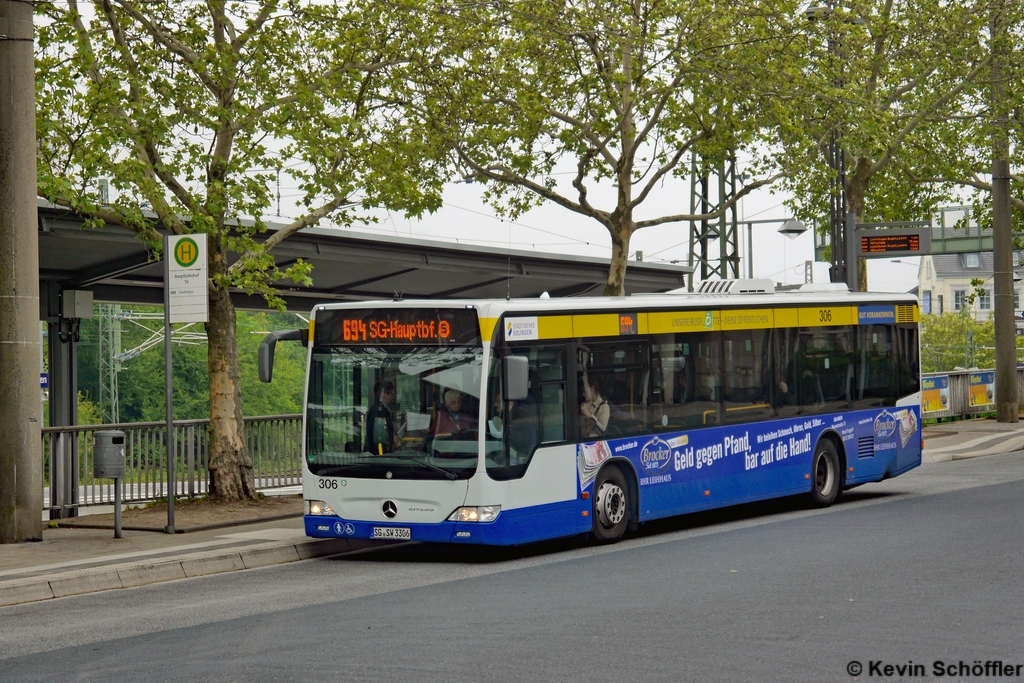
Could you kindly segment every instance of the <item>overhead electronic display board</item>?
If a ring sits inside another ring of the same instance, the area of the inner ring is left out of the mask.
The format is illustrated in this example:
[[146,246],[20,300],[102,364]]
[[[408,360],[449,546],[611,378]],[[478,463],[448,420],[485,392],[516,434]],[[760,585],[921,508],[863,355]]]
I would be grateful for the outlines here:
[[480,330],[475,310],[459,309],[415,308],[404,309],[391,308],[375,309],[330,309],[317,311],[314,328],[315,345],[394,345],[459,346],[480,344]]
[[859,256],[874,257],[915,256],[931,254],[931,228],[919,228],[913,229],[899,228],[895,229],[855,230],[855,239]]

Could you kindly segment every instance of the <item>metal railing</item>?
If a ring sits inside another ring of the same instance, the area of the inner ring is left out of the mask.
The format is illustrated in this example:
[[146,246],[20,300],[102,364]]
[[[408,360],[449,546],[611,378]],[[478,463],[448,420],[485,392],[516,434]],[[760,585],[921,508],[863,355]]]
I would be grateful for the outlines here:
[[[165,422],[66,426],[42,428],[42,451],[44,474],[44,510],[51,510],[51,516],[63,517],[79,506],[113,504],[115,483],[111,480],[98,480],[92,477],[93,431],[115,429],[125,432],[126,477],[121,480],[123,503],[144,502],[167,497],[167,431]],[[244,435],[253,464],[253,476],[258,490],[301,484],[302,415],[278,415],[244,418]],[[176,497],[192,497],[205,494],[208,489],[209,420],[175,420]]]

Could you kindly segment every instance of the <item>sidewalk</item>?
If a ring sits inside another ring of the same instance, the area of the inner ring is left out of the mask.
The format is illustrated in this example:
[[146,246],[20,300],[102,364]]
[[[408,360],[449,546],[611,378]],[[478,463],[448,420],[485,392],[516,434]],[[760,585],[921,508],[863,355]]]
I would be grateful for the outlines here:
[[970,458],[1009,452],[1024,448],[1024,420],[1017,423],[999,423],[992,419],[976,419],[936,424],[925,427],[923,432],[924,440],[923,463],[933,463]]
[[376,544],[365,541],[342,539],[311,539],[305,536],[302,517],[183,534],[169,534],[141,531],[123,531],[123,539],[114,539],[112,529],[45,528],[41,543],[0,545],[0,607],[60,597],[253,568],[354,551]]

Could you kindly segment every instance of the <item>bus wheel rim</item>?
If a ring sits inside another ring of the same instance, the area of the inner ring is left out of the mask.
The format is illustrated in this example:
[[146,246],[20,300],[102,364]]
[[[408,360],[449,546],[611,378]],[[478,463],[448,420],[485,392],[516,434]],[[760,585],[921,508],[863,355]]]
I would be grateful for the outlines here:
[[832,464],[830,459],[823,454],[818,460],[815,475],[815,483],[818,491],[821,495],[826,496],[830,493],[833,485],[834,474],[832,470]]
[[611,528],[619,524],[625,515],[625,494],[619,486],[612,482],[607,481],[602,483],[597,492],[597,510],[600,523],[606,528]]

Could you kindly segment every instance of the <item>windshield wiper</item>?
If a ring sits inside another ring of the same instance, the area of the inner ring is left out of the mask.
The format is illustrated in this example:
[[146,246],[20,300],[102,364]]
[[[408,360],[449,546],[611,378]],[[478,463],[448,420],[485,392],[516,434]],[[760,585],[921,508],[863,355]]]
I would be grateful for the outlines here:
[[349,464],[324,468],[315,471],[317,476],[328,476],[340,474],[349,469],[363,466],[363,463],[351,463]]
[[[316,471],[317,476],[328,476],[340,474],[353,468],[364,467],[368,464],[383,465],[380,461],[381,456],[372,456],[368,457],[359,458],[360,462],[320,469]],[[391,457],[397,460],[404,460],[411,461],[431,470],[444,475],[447,479],[452,480],[458,479],[457,475],[449,470],[432,464],[414,456],[400,456],[396,454],[388,454],[382,457]]]
[[455,480],[458,478],[456,474],[451,471],[429,463],[417,457],[409,457],[408,459],[434,471],[444,474],[445,477],[450,480]]

